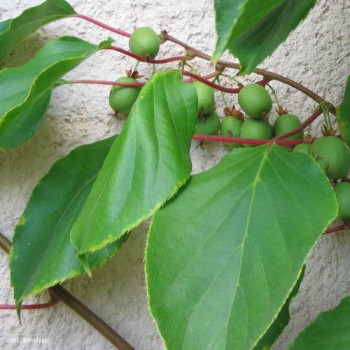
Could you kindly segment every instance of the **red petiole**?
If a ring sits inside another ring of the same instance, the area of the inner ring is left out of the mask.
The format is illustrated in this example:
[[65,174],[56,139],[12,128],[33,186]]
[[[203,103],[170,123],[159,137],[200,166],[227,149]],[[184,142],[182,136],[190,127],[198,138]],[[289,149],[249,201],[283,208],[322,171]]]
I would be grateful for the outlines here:
[[[32,304],[22,305],[21,308],[23,310],[31,310],[46,309],[51,307],[56,303],[51,301],[51,302],[39,304]],[[16,310],[16,305],[8,304],[0,304],[0,310]]]
[[72,17],[83,19],[87,21],[103,28],[110,31],[122,36],[129,37],[131,36],[131,34],[108,25],[103,23],[88,16],[81,14],[77,14]]

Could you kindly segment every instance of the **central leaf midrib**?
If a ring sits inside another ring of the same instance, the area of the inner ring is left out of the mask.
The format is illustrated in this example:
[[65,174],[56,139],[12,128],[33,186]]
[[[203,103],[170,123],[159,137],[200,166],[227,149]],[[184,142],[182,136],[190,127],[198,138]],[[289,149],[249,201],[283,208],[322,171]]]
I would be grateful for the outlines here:
[[[268,155],[270,151],[270,147],[275,147],[273,146],[267,145],[265,149],[263,156],[256,175],[252,184],[252,195],[250,204],[247,217],[247,223],[243,237],[243,241],[241,245],[242,247],[242,252],[238,270],[238,283],[237,287],[238,287],[240,287],[240,279],[242,266],[244,257],[245,247],[247,237],[250,226],[250,219],[252,211],[255,194],[258,181],[260,178],[261,173],[265,163],[268,159],[267,155]],[[233,294],[229,317],[227,324],[229,324],[229,320],[232,314],[232,310],[234,305],[235,300],[237,291],[237,288],[234,294]],[[225,349],[231,350],[227,348],[228,336],[228,327],[226,328],[225,345]],[[246,339],[245,337],[244,343],[246,343]],[[243,292],[243,288],[241,286],[242,290]],[[247,313],[247,318],[249,317]]]

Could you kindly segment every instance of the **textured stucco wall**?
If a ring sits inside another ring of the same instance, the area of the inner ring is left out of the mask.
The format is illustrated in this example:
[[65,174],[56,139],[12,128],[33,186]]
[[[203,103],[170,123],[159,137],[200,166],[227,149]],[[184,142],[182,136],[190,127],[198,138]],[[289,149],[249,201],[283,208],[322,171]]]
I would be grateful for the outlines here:
[[[55,91],[47,118],[35,136],[18,149],[0,153],[0,231],[11,239],[14,227],[36,183],[48,170],[54,162],[78,145],[106,137],[121,129],[122,121],[115,119],[108,106],[108,86],[62,86]],[[350,5],[348,0],[319,0],[307,19],[269,59],[261,66],[286,75],[312,88],[316,92],[336,104],[340,102],[346,78],[350,71],[350,47],[349,43],[350,25]],[[163,346],[149,314],[146,298],[143,259],[144,246],[148,225],[144,222],[131,236],[118,255],[107,265],[96,271],[92,281],[86,275],[65,283],[66,287],[95,311],[139,350],[161,350]],[[136,26],[151,25],[156,31],[166,29],[179,38],[210,53],[214,46],[215,38],[212,0],[146,0],[142,1],[70,0],[77,11],[130,31]],[[343,296],[350,293],[350,234],[339,234],[322,238],[313,251],[308,261],[306,275],[299,294],[291,306],[292,320],[274,349],[285,349],[302,328],[313,320],[320,311],[334,307]],[[19,326],[15,313],[10,311],[0,311],[0,349],[110,349],[111,345],[64,305],[60,304],[49,310],[30,312],[23,312],[23,324]],[[45,30],[40,30],[25,41],[10,59],[9,64],[17,64],[25,61],[32,56],[43,43],[62,35],[76,35],[96,43],[113,34],[80,20],[68,19],[46,26]],[[118,76],[133,65],[133,61],[113,52],[103,52],[89,59],[68,76],[77,78],[110,79]],[[289,87],[274,83],[282,103],[291,111],[305,117],[311,113],[314,103]],[[222,145],[211,145],[201,149],[194,145],[192,151],[195,172],[211,167],[225,151]],[[0,253],[0,303],[12,303],[12,292],[10,287],[7,255]],[[37,4],[38,0],[2,0],[0,4],[0,21],[16,15],[25,8]],[[165,56],[181,53],[180,49],[167,43],[162,48],[161,54]],[[48,296],[44,293],[30,300],[34,302],[46,300]],[[116,37],[117,44],[127,46],[127,39]],[[140,72],[149,74],[148,65],[141,65]],[[203,73],[212,69],[199,61]],[[43,345],[36,340],[42,339]]]

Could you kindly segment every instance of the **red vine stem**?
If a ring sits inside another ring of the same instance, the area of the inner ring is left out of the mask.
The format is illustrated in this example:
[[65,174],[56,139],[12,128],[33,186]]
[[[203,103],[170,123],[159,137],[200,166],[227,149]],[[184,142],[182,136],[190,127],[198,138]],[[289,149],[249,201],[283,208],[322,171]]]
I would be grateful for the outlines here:
[[[220,142],[235,143],[240,144],[257,145],[261,145],[269,143],[271,143],[271,140],[267,139],[250,139],[242,138],[226,137],[222,136],[206,135],[201,135],[197,134],[193,136],[193,140],[202,141],[211,141]],[[294,146],[303,142],[302,140],[279,140],[277,143],[282,146]]]
[[[309,89],[298,83],[288,78],[278,74],[265,70],[257,68],[253,72],[264,77],[264,81],[269,81],[274,80],[279,81],[296,89],[300,91],[318,103],[325,102],[328,106],[329,109],[332,114],[336,114],[336,107]],[[212,58],[210,55],[206,54],[183,42],[170,35],[166,31],[162,31],[161,35],[160,35],[163,42],[168,41],[172,42],[184,48],[188,52],[189,56],[187,59],[198,57],[208,61],[212,62]],[[88,16],[80,14],[77,14],[72,17],[80,18],[120,35],[127,37],[131,37],[131,34],[103,23]],[[220,60],[217,63],[218,69],[222,71],[225,67],[234,69],[239,70],[241,67],[241,65],[237,63]]]
[[[51,302],[39,304],[32,304],[22,305],[21,308],[23,310],[31,310],[46,309],[51,307],[56,303],[55,301],[51,301]],[[0,304],[0,310],[16,310],[16,305],[8,304]]]
[[[123,86],[127,86],[132,87],[134,86],[141,87],[145,85],[145,83],[141,82],[132,83],[126,82],[120,82],[104,80],[94,80],[85,79],[81,80],[74,80],[66,81],[60,85],[73,84],[89,84],[102,85]],[[216,77],[218,73],[214,72],[207,75],[203,76],[192,75],[198,78],[202,81],[209,85],[213,84],[208,80],[209,79]],[[195,79],[185,79],[184,82],[192,82],[199,79],[193,78]]]
[[186,56],[178,56],[161,59],[148,59],[137,55],[129,51],[119,47],[111,46],[104,49],[107,50],[111,50],[119,52],[135,59],[136,59],[141,62],[145,62],[155,64],[161,64],[173,62],[178,61],[184,61],[192,59],[192,57]]
[[[61,301],[68,306],[80,316],[84,319],[117,348],[121,350],[136,350],[106,323],[76,298],[67,291],[60,285],[57,285],[50,288],[49,291],[50,296],[53,301]],[[0,248],[9,254],[11,246],[11,241],[9,240],[0,232]]]
[[[328,106],[329,109],[332,114],[336,114],[336,107],[330,103],[326,101],[321,97],[309,89],[298,83],[288,78],[278,74],[265,70],[257,68],[253,72],[264,77],[264,79],[269,80],[269,81],[274,80],[279,81],[296,89],[300,91],[318,103],[325,102]],[[209,55],[204,53],[185,43],[170,35],[164,30],[161,35],[163,40],[165,41],[167,40],[172,42],[183,47],[190,55],[195,57],[199,57],[205,60],[212,62],[212,57]],[[237,63],[220,60],[217,63],[217,69],[221,71],[224,67],[240,70],[241,65]]]
[[129,37],[131,36],[131,34],[108,25],[103,23],[88,16],[81,14],[77,14],[73,16],[73,17],[82,19],[101,27],[105,29],[115,33],[122,36]]
[[[207,85],[207,83],[211,84],[211,82],[207,79],[211,79],[217,77],[219,73],[220,72],[216,71],[214,72],[203,76],[199,76],[195,75],[197,77],[201,78],[203,82],[204,80]],[[189,79],[184,79],[183,81],[187,83],[193,82],[199,79],[195,78],[191,78]],[[183,73],[186,71],[180,71]]]
[[146,84],[141,82],[131,83],[120,82],[103,80],[73,80],[69,81],[65,81],[64,84],[60,84],[62,85],[69,84],[84,84],[103,85],[121,86],[134,87],[132,86],[141,87],[145,85]]
[[350,228],[349,227],[347,224],[342,224],[344,225],[337,226],[332,228],[328,228],[324,233],[325,235],[328,234],[336,233],[340,231],[342,231]]
[[187,76],[195,80],[197,80],[215,89],[221,91],[228,93],[236,94],[237,93],[241,90],[241,87],[237,88],[227,88],[212,82],[205,78],[195,74],[187,71],[184,71],[182,72],[184,76]]

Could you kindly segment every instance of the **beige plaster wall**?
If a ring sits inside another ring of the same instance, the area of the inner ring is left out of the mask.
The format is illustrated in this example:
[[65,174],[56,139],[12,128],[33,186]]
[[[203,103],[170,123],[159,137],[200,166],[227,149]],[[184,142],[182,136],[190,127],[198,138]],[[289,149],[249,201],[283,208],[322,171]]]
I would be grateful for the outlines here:
[[[97,86],[64,86],[55,90],[47,118],[35,136],[17,149],[0,153],[0,231],[11,239],[15,225],[35,185],[56,160],[78,145],[88,143],[115,133],[122,128],[122,121],[116,120],[108,106],[109,87]],[[304,84],[335,104],[340,103],[346,78],[350,71],[350,4],[348,0],[319,0],[307,19],[269,59],[263,63],[262,67],[284,74]],[[64,285],[109,323],[138,350],[162,350],[163,346],[148,312],[145,287],[143,253],[148,224],[144,223],[132,233],[131,237],[116,257],[107,265],[96,271],[92,280],[84,275]],[[146,0],[142,1],[124,0],[116,1],[100,0],[70,1],[76,10],[128,31],[137,26],[150,25],[157,31],[165,28],[174,35],[196,47],[210,53],[214,47],[215,37],[212,0]],[[338,234],[323,238],[315,248],[308,262],[306,275],[299,294],[291,306],[292,320],[274,349],[285,349],[301,329],[312,321],[320,311],[334,307],[343,296],[350,293],[350,234]],[[19,326],[15,313],[10,311],[0,311],[0,349],[110,349],[111,345],[64,305],[60,304],[50,310],[30,312],[23,312],[23,324]],[[9,64],[18,64],[33,56],[40,46],[51,39],[64,35],[76,35],[96,43],[113,34],[80,20],[68,19],[51,24],[34,34],[24,42],[10,59]],[[113,52],[103,52],[89,59],[68,76],[73,78],[114,79],[134,64],[130,59]],[[292,89],[275,83],[281,102],[289,109],[303,118],[310,114],[314,105],[311,101]],[[201,149],[194,145],[192,149],[194,173],[212,167],[225,151],[223,145],[211,145]],[[1,0],[0,5],[0,21],[15,16],[27,7],[37,4],[38,0]],[[12,303],[12,292],[10,287],[7,255],[0,253],[0,303]],[[162,56],[178,54],[182,51],[167,42],[162,48]],[[35,302],[46,300],[48,296],[44,293],[29,300]],[[115,37],[117,44],[128,47],[125,38]],[[212,69],[197,61],[203,73]],[[148,75],[150,71],[146,65],[142,65],[140,71]]]

